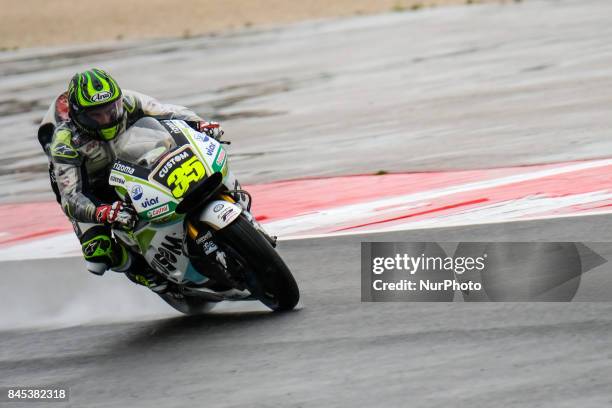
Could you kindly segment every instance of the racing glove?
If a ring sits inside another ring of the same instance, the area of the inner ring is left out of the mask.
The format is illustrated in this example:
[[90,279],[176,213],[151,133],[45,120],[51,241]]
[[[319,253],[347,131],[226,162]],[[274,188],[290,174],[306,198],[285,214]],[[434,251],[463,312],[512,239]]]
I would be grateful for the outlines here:
[[224,133],[224,132],[218,122],[213,122],[201,121],[197,123],[197,131],[204,133],[210,137],[216,140],[220,140]]
[[136,223],[137,217],[135,212],[132,208],[121,201],[115,201],[114,203],[101,205],[96,208],[95,217],[97,222],[101,224],[116,225],[123,229],[128,230],[132,229]]

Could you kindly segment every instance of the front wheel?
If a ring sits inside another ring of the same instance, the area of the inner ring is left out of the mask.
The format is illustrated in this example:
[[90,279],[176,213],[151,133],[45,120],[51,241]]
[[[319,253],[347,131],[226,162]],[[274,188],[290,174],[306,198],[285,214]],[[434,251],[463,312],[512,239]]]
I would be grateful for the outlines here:
[[217,232],[217,237],[224,245],[228,246],[241,257],[245,263],[245,277],[250,291],[263,303],[274,311],[285,311],[292,310],[299,301],[299,291],[296,281],[287,266],[265,237],[241,214],[236,220],[223,229]]

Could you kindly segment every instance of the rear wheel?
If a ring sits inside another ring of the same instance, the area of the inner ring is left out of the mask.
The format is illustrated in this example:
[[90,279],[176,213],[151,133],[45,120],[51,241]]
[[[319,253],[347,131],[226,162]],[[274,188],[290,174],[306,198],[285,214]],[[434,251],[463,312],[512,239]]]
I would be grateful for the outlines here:
[[242,257],[245,264],[245,277],[248,288],[260,301],[274,311],[285,311],[292,310],[299,301],[299,290],[296,282],[289,269],[276,251],[267,240],[244,216],[240,215],[237,219],[228,226],[217,232],[217,238],[224,246],[228,246]]

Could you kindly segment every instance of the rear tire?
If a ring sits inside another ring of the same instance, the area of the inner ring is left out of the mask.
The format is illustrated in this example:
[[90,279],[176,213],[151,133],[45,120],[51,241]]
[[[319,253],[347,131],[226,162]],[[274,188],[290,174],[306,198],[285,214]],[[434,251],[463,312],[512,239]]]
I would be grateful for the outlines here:
[[292,274],[280,256],[267,240],[244,216],[240,215],[236,220],[223,229],[217,232],[218,239],[238,253],[243,257],[254,279],[246,277],[249,290],[263,303],[271,309],[278,312],[291,310],[297,305],[300,296],[297,284]]

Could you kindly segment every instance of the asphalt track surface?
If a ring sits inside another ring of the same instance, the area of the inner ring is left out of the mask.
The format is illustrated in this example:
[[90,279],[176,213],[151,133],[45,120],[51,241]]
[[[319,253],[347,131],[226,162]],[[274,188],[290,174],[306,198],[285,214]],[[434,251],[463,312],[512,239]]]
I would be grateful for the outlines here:
[[[3,332],[0,336],[0,368],[2,383],[29,384],[69,383],[72,393],[70,407],[220,406],[224,407],[385,406],[395,407],[484,406],[601,407],[610,405],[612,303],[360,303],[359,242],[363,240],[503,240],[510,236],[517,240],[547,240],[551,235],[564,240],[595,237],[609,241],[612,237],[605,218],[582,217],[578,220],[525,222],[479,227],[284,242],[280,246],[281,253],[294,272],[303,293],[299,311],[277,315],[259,309],[248,312],[225,312],[199,317],[177,317],[50,330]],[[110,293],[97,301],[101,310],[114,300]]]
[[[483,406],[599,407],[612,405],[612,303],[360,303],[359,244],[362,240],[403,241],[611,241],[612,235],[607,215],[549,220],[282,242],[278,248],[298,280],[303,296],[297,311],[278,315],[249,304],[237,311],[230,308],[202,317],[175,316],[146,291],[105,275],[95,292],[78,259],[1,264],[2,273],[20,276],[2,285],[3,320],[16,322],[12,315],[39,328],[0,331],[0,385],[69,384],[72,401],[52,406],[90,407],[279,406],[377,406],[396,407]],[[588,158],[609,155],[609,75],[612,4],[605,1],[533,2],[516,5],[457,8],[312,24],[242,36],[196,39],[181,43],[136,47],[115,55],[107,69],[121,69],[132,89],[150,88],[158,97],[186,97],[187,84],[201,76],[211,83],[226,81],[224,92],[239,92],[237,74],[252,75],[252,63],[278,91],[220,108],[222,114],[284,110],[284,114],[230,120],[238,173],[253,181],[301,175],[366,172],[381,167],[392,170],[458,168]],[[50,97],[76,67],[92,65],[81,55],[50,59],[20,56],[21,60],[2,64],[3,73],[13,72],[1,85],[4,95],[33,79],[47,86],[24,94]],[[180,56],[192,55],[199,45],[209,44],[217,57],[213,69],[182,78],[185,94],[133,70],[138,62],[155,60],[161,72],[171,72]],[[4,160],[5,184],[15,187],[7,202],[26,191],[43,194],[44,185],[33,176],[42,169],[32,154],[29,170],[19,173],[25,184],[16,187]],[[0,119],[16,131],[31,131],[32,125],[17,126],[24,118],[35,119],[39,110],[7,114]],[[606,295],[606,267],[602,266],[586,297]],[[297,83],[290,76],[301,77],[300,91],[279,91],[275,87]],[[7,149],[6,155],[30,151],[26,140]],[[53,315],[56,308],[66,315],[46,326],[39,316]],[[355,61],[339,67],[332,60],[345,57]],[[396,52],[400,45],[414,47],[406,54]],[[299,169],[293,165],[312,157],[312,162]],[[223,67],[233,60],[235,65],[224,74]],[[351,95],[346,105],[337,101]],[[248,141],[258,136],[261,145]],[[137,293],[130,301],[124,294]],[[38,406],[30,403],[6,406]]]

